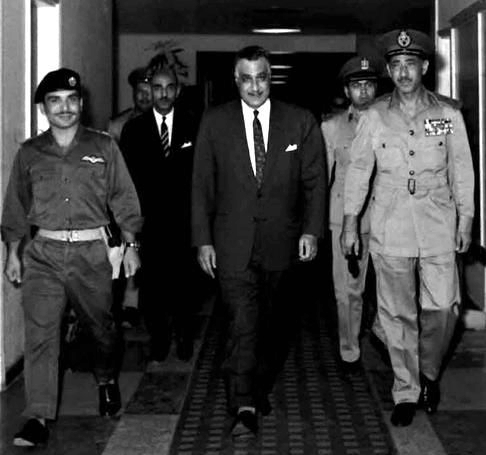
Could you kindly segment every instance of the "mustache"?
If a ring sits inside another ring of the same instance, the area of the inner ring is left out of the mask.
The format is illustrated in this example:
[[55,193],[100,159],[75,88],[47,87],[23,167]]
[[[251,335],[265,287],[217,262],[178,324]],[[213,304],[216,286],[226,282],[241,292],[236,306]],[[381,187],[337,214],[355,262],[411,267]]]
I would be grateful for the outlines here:
[[399,84],[400,83],[405,82],[412,82],[412,80],[410,78],[406,77],[402,77],[398,79]]

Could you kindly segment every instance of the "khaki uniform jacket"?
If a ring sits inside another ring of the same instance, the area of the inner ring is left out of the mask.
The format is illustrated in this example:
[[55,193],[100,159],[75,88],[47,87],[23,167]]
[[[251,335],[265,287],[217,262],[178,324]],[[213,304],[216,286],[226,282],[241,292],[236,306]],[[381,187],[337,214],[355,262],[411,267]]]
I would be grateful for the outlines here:
[[432,256],[455,251],[455,235],[457,229],[463,229],[471,220],[474,214],[474,176],[470,149],[462,115],[452,104],[451,100],[422,88],[420,98],[424,108],[412,119],[402,112],[395,92],[376,101],[360,118],[356,137],[352,144],[351,159],[345,179],[345,198],[344,211],[346,215],[359,215],[367,194],[370,176],[376,162],[376,177],[373,184],[370,213],[371,226],[370,251],[381,254],[405,257]]
[[[355,136],[360,112],[350,106],[348,109],[322,122],[321,129],[325,142],[327,155],[328,175],[330,180],[334,169],[334,179],[332,183],[330,198],[329,215],[329,228],[332,230],[340,230],[342,226],[344,207],[344,185],[345,175],[350,159],[351,145]],[[370,229],[369,214],[369,204],[365,203],[365,208],[361,211],[360,226],[360,233],[368,233]]]

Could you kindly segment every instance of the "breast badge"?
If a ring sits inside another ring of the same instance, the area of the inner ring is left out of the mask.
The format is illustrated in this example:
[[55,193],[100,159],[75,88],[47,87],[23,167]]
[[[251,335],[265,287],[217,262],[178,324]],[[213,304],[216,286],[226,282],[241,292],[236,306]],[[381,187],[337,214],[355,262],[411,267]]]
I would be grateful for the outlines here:
[[437,119],[425,119],[424,122],[425,136],[438,136],[442,135],[453,134],[453,125],[451,119],[447,118],[441,118]]

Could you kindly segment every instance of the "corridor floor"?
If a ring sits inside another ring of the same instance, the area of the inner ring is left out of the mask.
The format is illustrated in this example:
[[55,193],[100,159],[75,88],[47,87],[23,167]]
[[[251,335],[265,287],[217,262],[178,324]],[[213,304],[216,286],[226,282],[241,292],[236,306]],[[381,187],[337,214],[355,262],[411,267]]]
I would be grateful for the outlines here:
[[260,421],[260,437],[254,441],[233,443],[228,435],[229,421],[225,413],[224,395],[218,368],[221,357],[220,320],[213,301],[208,301],[199,314],[199,331],[194,359],[187,363],[179,361],[172,352],[160,370],[148,371],[145,362],[147,336],[142,328],[125,331],[126,349],[120,382],[124,404],[120,418],[102,418],[97,416],[97,390],[91,374],[83,371],[66,371],[58,420],[50,425],[51,437],[47,449],[29,450],[13,447],[11,443],[13,435],[22,423],[23,391],[21,379],[16,381],[0,396],[0,455],[30,453],[54,455],[173,455],[204,454],[352,455],[364,454],[433,455],[486,455],[486,332],[458,331],[457,341],[442,380],[442,399],[438,414],[429,417],[420,410],[409,428],[394,428],[388,423],[392,405],[390,399],[391,373],[387,364],[366,334],[363,338],[363,370],[353,377],[343,375],[336,360],[333,315],[328,301],[308,306],[300,322],[301,328],[271,397],[273,412]]

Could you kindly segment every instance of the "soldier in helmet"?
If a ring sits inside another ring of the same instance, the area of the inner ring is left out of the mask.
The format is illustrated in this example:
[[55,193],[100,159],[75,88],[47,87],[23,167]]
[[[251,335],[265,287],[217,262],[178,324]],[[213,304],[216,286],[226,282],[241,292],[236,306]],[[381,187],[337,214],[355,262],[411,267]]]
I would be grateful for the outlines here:
[[439,377],[443,357],[452,335],[460,301],[455,253],[466,253],[471,241],[471,229],[474,212],[473,190],[474,179],[470,148],[462,115],[453,101],[429,91],[422,85],[422,78],[428,70],[432,44],[425,33],[410,29],[389,31],[383,38],[384,52],[387,63],[387,71],[395,86],[394,91],[378,100],[362,115],[351,151],[351,159],[345,179],[344,212],[342,239],[343,254],[349,255],[359,247],[358,219],[368,192],[370,176],[376,164],[376,175],[373,181],[370,208],[370,248],[377,279],[378,316],[385,333],[394,376],[392,394],[395,405],[391,417],[394,426],[408,426],[413,420],[417,405],[421,404],[427,413],[435,413],[440,400]]
[[339,336],[339,349],[342,367],[346,373],[354,373],[360,367],[360,345],[359,340],[363,302],[362,296],[365,285],[369,254],[368,250],[369,236],[369,212],[366,203],[360,214],[360,233],[361,247],[358,257],[345,257],[341,252],[340,238],[343,216],[344,177],[350,158],[350,149],[361,114],[375,99],[377,89],[378,71],[376,64],[365,56],[355,56],[348,60],[340,70],[339,77],[344,86],[344,93],[351,103],[347,110],[322,122],[321,129],[326,144],[328,173],[331,184],[329,227],[332,235],[333,281],[337,308]]

